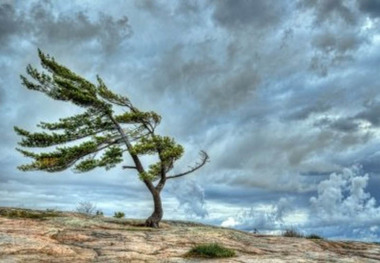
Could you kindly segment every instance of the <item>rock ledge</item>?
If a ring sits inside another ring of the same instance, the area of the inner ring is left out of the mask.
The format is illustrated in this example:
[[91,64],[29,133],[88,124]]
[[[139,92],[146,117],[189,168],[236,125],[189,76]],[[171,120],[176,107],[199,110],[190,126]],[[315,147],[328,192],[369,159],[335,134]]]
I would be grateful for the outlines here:
[[[332,241],[312,239],[256,235],[235,230],[187,222],[171,221],[163,221],[161,229],[152,229],[139,226],[143,221],[126,219],[118,219],[103,217],[88,217],[74,213],[7,208],[0,208],[0,262],[167,262],[285,262],[380,262],[380,244],[355,242]],[[195,245],[205,243],[218,243],[235,250],[238,256],[233,258],[209,260],[183,258],[184,254]]]

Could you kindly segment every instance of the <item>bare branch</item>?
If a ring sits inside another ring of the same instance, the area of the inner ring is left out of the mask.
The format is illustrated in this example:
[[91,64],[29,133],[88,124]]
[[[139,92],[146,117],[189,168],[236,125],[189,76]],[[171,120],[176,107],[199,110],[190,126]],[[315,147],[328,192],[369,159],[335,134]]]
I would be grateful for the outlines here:
[[135,166],[122,166],[123,169],[137,169],[137,167]]
[[167,176],[166,179],[169,179],[181,177],[191,173],[197,170],[203,166],[209,161],[209,157],[207,153],[203,151],[200,152],[201,158],[201,162],[197,163],[187,171],[182,173],[170,176]]

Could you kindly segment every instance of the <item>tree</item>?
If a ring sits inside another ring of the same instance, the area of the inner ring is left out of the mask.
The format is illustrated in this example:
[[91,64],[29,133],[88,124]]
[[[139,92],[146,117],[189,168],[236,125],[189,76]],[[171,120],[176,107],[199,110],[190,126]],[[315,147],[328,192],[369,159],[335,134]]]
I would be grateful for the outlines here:
[[[70,102],[85,109],[83,113],[60,119],[54,123],[41,122],[36,126],[44,130],[43,132],[31,132],[18,127],[14,127],[16,133],[23,137],[19,145],[23,147],[40,148],[54,147],[52,151],[38,152],[31,152],[24,149],[15,148],[25,156],[34,159],[32,163],[17,167],[23,171],[36,171],[57,172],[72,168],[78,172],[87,172],[101,166],[107,170],[122,162],[124,153],[128,153],[132,161],[131,165],[126,165],[122,168],[135,170],[152,195],[154,203],[154,211],[146,221],[146,226],[153,227],[158,227],[163,215],[163,211],[160,194],[167,180],[181,177],[191,173],[205,165],[209,158],[206,152],[201,151],[200,160],[183,173],[175,174],[170,174],[176,161],[183,155],[184,149],[173,138],[157,135],[155,131],[161,120],[161,116],[152,111],[144,112],[135,107],[126,96],[116,94],[107,87],[101,78],[97,75],[97,84],[93,84],[65,67],[57,63],[54,58],[38,50],[41,65],[45,70],[40,71],[28,64],[26,71],[31,78],[21,75],[22,84],[28,89],[41,92],[55,100]],[[140,160],[142,155],[156,155],[158,161],[149,165],[147,169]]]
[[80,201],[76,208],[76,211],[79,213],[87,215],[91,215],[95,213],[96,207],[97,209],[96,205],[88,201],[82,201],[81,203]]

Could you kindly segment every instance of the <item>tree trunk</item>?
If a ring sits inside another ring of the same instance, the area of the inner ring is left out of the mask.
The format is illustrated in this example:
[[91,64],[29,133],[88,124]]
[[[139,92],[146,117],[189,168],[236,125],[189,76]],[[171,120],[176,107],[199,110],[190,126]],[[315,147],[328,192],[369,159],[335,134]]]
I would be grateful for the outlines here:
[[163,216],[163,212],[160,194],[160,192],[156,190],[152,190],[154,191],[151,191],[153,197],[154,205],[154,210],[151,216],[146,220],[145,225],[148,227],[158,228],[159,226],[159,224]]

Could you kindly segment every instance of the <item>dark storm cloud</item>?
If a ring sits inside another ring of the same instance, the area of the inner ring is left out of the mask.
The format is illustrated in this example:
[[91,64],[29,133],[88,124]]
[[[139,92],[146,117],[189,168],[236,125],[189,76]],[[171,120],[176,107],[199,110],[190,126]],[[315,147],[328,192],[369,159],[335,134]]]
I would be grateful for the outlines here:
[[200,12],[200,7],[201,9],[200,3],[201,2],[196,0],[193,0],[189,1],[182,1],[178,2],[177,10],[176,11],[182,14],[195,14],[195,15]]
[[302,105],[300,109],[295,109],[294,111],[289,113],[285,118],[288,120],[304,120],[309,118],[312,114],[317,113],[322,113],[327,111],[333,107],[325,102],[318,101],[317,103],[309,105]]
[[[248,207],[238,189],[248,189],[245,198],[255,205],[277,202],[283,194],[296,194],[306,199],[315,192],[322,177],[301,176],[310,172],[326,174],[332,171],[340,171],[344,166],[352,164],[360,154],[360,150],[369,146],[377,137],[359,125],[360,118],[354,117],[363,110],[362,105],[374,88],[366,84],[368,76],[359,72],[368,72],[367,63],[357,61],[372,56],[361,53],[373,31],[361,33],[363,21],[352,4],[341,1],[320,1],[316,4],[309,2],[297,9],[263,1],[221,1],[214,4],[211,17],[215,23],[215,28],[204,21],[205,13],[199,14],[195,24],[189,19],[187,23],[179,19],[186,11],[172,16],[170,25],[177,20],[176,27],[170,27],[170,31],[175,32],[180,28],[187,31],[185,38],[181,33],[174,39],[164,33],[159,35],[164,47],[150,65],[154,65],[147,87],[157,96],[165,94],[177,100],[172,105],[177,107],[181,117],[171,116],[167,119],[175,119],[174,123],[182,123],[172,128],[180,138],[188,138],[196,145],[204,145],[213,160],[201,173],[208,176],[195,177],[205,188],[206,204],[209,196],[209,204],[229,206],[233,203],[238,207]],[[261,227],[279,227],[277,219],[265,224],[265,220],[276,219],[276,213],[253,210],[255,214],[247,213],[250,220],[262,222]],[[161,12],[160,16],[151,15],[158,28],[167,26],[167,19],[162,14],[162,10],[169,10],[167,3],[157,8],[150,5],[151,11]],[[314,126],[315,122],[327,116],[329,121],[321,126]],[[264,189],[274,195],[261,196],[255,188]],[[308,67],[312,63],[317,70],[326,74],[317,74]],[[278,10],[291,10],[286,17]],[[274,210],[282,214],[283,209],[274,205]],[[209,206],[208,213],[212,218],[213,208]],[[347,157],[348,149],[352,154],[352,159]],[[195,148],[189,144],[188,148],[191,152]],[[302,207],[311,205],[307,201]],[[224,187],[227,183],[233,188]]]
[[335,120],[330,119],[326,117],[315,122],[314,125],[318,127],[326,128],[330,128],[338,131],[345,132],[354,132],[358,131],[359,127],[359,125],[354,118],[339,118]]
[[356,23],[356,18],[354,13],[348,4],[351,4],[350,1],[336,0],[332,1],[328,0],[318,0],[314,1],[302,0],[299,3],[299,7],[313,10],[315,17],[315,21],[317,24],[325,22],[334,22],[338,19],[341,19],[347,23],[352,25]]
[[357,0],[360,10],[364,12],[369,14],[370,16],[375,18],[379,16],[380,16],[380,1],[378,0]]
[[20,33],[24,28],[24,22],[18,16],[14,8],[11,4],[4,3],[0,5],[0,43],[4,44],[12,35],[16,35]]
[[371,105],[367,105],[366,109],[357,114],[356,117],[357,118],[365,120],[369,122],[374,126],[380,127],[380,103],[378,100]]
[[[182,92],[190,96],[199,101],[204,109],[208,109],[209,112],[216,112],[225,111],[234,108],[241,103],[246,102],[252,96],[254,91],[260,83],[260,79],[253,65],[249,62],[238,65],[233,67],[221,65],[217,58],[213,57],[208,53],[212,47],[212,43],[203,43],[188,50],[181,46],[176,46],[170,51],[162,56],[160,62],[155,66],[154,81],[152,92],[158,93],[165,92],[172,92],[177,93]],[[188,58],[185,56],[189,52],[198,52],[203,56]]]
[[[3,52],[0,53],[1,62],[0,100],[7,99],[1,106],[0,110],[1,114],[7,121],[7,125],[2,126],[0,130],[7,130],[17,124],[24,123],[28,124],[34,118],[25,118],[26,114],[33,116],[41,113],[39,105],[44,105],[46,118],[56,114],[54,110],[58,110],[57,103],[53,106],[51,101],[45,100],[40,96],[36,95],[30,104],[12,103],[18,99],[27,100],[31,93],[21,88],[19,76],[24,71],[27,64],[36,61],[36,51],[38,46],[46,52],[54,52],[50,55],[58,57],[63,53],[79,69],[86,57],[95,62],[101,54],[113,51],[126,39],[130,37],[131,31],[126,15],[116,19],[101,12],[97,12],[91,19],[86,10],[79,8],[75,11],[67,12],[56,12],[57,8],[51,1],[35,1],[20,7],[14,2],[0,4],[1,20],[0,27],[0,41],[3,41]],[[9,136],[9,132],[5,132],[3,136],[11,139],[2,141],[1,145],[14,144],[14,136]],[[86,69],[96,67],[86,62]],[[17,48],[20,42],[24,44],[22,48]],[[52,105],[52,110],[46,110]],[[82,52],[86,49],[88,53]]]
[[10,4],[2,4],[0,7],[0,41],[5,41],[10,37],[15,36],[22,37],[38,44],[49,42],[51,44],[56,43],[68,45],[77,44],[83,44],[90,40],[96,40],[105,50],[110,51],[131,35],[131,29],[128,23],[128,19],[126,16],[116,19],[101,12],[99,12],[97,20],[91,20],[87,14],[83,11],[76,11],[69,14],[61,14],[55,15],[52,5],[50,1],[36,2],[32,4],[29,10],[21,10],[15,11],[15,6]]
[[164,12],[164,7],[157,2],[158,1],[150,0],[138,0],[134,2],[136,7],[151,13],[152,15],[156,15],[161,13]]
[[348,119],[342,119],[344,118],[334,121],[330,126],[330,127],[339,131],[346,132],[354,132],[358,130],[359,128],[359,124],[352,120]]
[[241,26],[254,27],[257,29],[269,27],[278,24],[286,11],[286,7],[283,2],[275,1],[261,1],[255,0],[251,1],[245,0],[240,1],[228,0],[224,0],[215,2],[215,10],[213,16],[216,21],[222,25],[228,27],[237,27]]
[[344,54],[357,49],[361,45],[362,41],[355,32],[350,32],[338,34],[335,32],[331,32],[327,31],[322,33],[315,36],[312,43],[317,48],[326,53],[335,52],[339,54]]
[[362,27],[366,22],[365,17],[362,16],[355,0],[345,1],[338,0],[336,1],[323,0],[313,1],[304,1],[302,0],[298,2],[298,7],[301,12],[307,11],[311,12],[313,24],[310,31],[312,39],[311,43],[313,48],[311,51],[313,54],[310,60],[309,69],[322,77],[328,76],[331,70],[337,67],[343,67],[348,65],[353,62],[356,58],[358,50],[370,41],[368,33]]
[[350,132],[357,132],[360,128],[360,120],[364,120],[370,123],[373,128],[380,126],[380,105],[378,102],[374,102],[369,105],[366,105],[364,110],[362,110],[353,116],[352,117],[348,117],[333,119],[326,117],[324,117],[316,121],[314,124],[317,127],[329,128],[334,129],[338,131],[349,133]]

